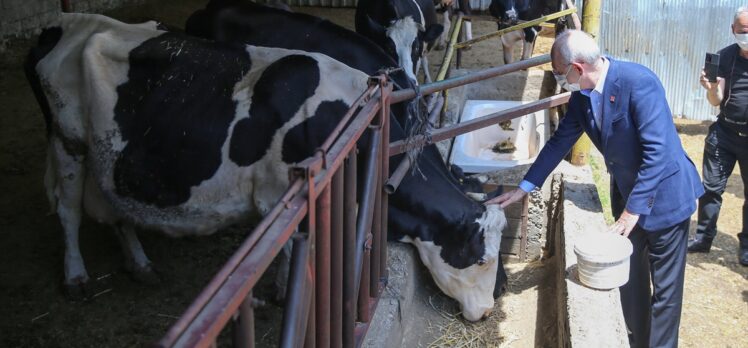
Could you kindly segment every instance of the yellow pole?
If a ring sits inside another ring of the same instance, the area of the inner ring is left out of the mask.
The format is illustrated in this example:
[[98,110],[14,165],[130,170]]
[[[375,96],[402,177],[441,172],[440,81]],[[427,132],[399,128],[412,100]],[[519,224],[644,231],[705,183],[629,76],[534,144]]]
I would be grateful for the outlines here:
[[[585,0],[582,15],[582,29],[593,37],[597,42],[600,32],[600,21],[602,0]],[[571,164],[579,166],[586,165],[588,161],[588,158],[591,145],[591,141],[587,135],[583,134],[577,142],[572,148],[571,153]]]

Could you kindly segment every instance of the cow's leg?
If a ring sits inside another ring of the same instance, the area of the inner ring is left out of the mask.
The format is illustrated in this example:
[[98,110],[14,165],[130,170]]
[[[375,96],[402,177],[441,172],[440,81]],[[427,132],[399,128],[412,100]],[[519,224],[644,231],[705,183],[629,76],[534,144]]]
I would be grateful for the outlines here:
[[520,30],[516,30],[501,36],[502,47],[503,51],[504,63],[508,64],[513,62],[513,48],[518,41],[522,40],[524,33]]
[[446,10],[443,13],[443,25],[444,29],[437,42],[433,49],[440,50],[445,48],[449,39],[449,34],[451,26],[450,15],[450,11]]
[[57,199],[56,209],[64,232],[65,251],[64,256],[64,285],[68,296],[75,299],[83,298],[90,293],[86,286],[89,279],[79,247],[79,231],[82,215],[82,206],[83,188],[85,176],[84,169],[84,158],[82,154],[69,154],[60,138],[52,137],[50,150],[54,152],[52,162],[56,181],[47,183],[54,185],[53,191]]
[[430,74],[429,67],[428,59],[425,49],[420,60],[421,61],[422,61],[423,68],[425,81],[427,83],[431,83],[432,79]]
[[125,260],[125,269],[138,281],[148,284],[157,284],[160,280],[151,267],[151,263],[144,251],[135,231],[134,227],[130,224],[120,224],[115,229],[115,233],[120,242]]
[[538,31],[533,27],[524,29],[524,36],[522,56],[522,60],[525,60],[531,57],[534,49],[535,39],[536,41]]
[[468,40],[472,40],[473,37],[472,32],[472,22],[468,21],[464,21],[466,22],[463,22],[463,30],[465,34],[465,39]]
[[45,175],[44,176],[44,183],[46,190],[47,197],[49,205],[49,210],[47,215],[52,215],[56,213],[57,207],[57,184],[56,167],[53,154],[54,152],[51,144],[47,152]]

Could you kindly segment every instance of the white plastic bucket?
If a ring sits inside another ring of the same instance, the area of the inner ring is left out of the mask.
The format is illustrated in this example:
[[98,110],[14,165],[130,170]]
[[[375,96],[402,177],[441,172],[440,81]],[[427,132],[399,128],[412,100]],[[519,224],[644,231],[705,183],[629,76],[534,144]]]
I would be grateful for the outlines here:
[[585,285],[597,289],[612,289],[625,285],[629,277],[630,259],[633,249],[632,245],[628,238],[613,233],[595,232],[582,235],[573,248],[577,258],[579,280]]

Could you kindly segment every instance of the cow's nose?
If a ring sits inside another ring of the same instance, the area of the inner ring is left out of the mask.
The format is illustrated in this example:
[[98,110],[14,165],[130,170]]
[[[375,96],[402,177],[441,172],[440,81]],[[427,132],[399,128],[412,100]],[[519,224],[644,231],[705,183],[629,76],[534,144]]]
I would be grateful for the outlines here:
[[482,320],[486,319],[490,316],[492,312],[492,308],[490,308],[486,310],[483,315],[481,319]]

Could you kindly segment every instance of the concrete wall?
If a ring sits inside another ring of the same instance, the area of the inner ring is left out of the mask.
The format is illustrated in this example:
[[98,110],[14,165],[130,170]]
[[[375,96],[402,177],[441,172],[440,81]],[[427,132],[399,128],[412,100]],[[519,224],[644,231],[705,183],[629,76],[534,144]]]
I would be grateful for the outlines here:
[[[25,38],[37,34],[39,30],[50,24],[58,17],[61,12],[61,0],[0,0],[0,49],[4,46],[4,42],[17,37]],[[144,0],[70,0],[73,12],[79,12],[98,13],[128,4],[141,2]]]

